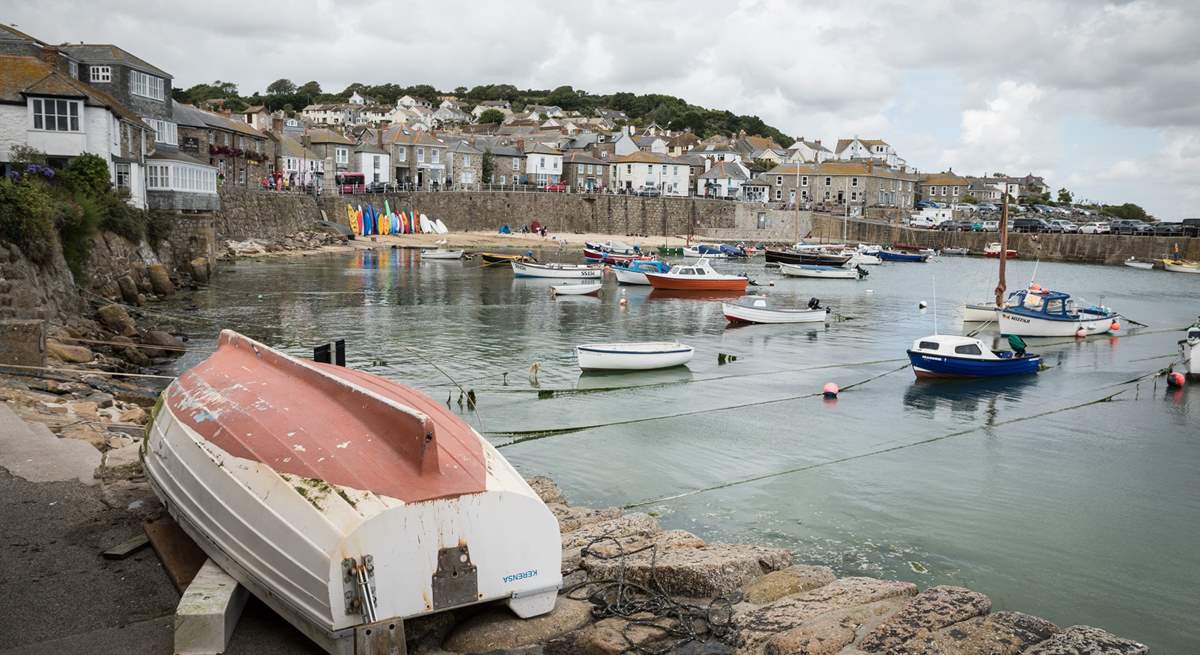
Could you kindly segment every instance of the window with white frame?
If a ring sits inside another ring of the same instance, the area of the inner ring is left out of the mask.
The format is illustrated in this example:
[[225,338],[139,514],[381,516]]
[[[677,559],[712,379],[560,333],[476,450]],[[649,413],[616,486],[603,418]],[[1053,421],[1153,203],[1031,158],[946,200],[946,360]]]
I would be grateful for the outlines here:
[[469,167],[471,164],[471,158],[469,154],[463,154],[462,159],[462,165],[465,167]]
[[431,163],[437,164],[440,160],[440,150],[435,148],[431,149]]
[[855,177],[851,177],[851,187],[856,187],[858,186],[859,178]]
[[335,149],[336,163],[341,164],[347,164],[349,161],[349,150],[346,148],[339,147]]
[[31,103],[33,122],[33,128],[37,130],[78,132],[80,128],[79,124],[80,102],[71,100],[32,98]]
[[[832,181],[831,177],[827,176],[824,183],[826,187],[832,186],[831,185]],[[827,198],[828,197],[828,193],[826,193]]]
[[111,82],[112,78],[111,66],[91,66],[89,71],[90,75],[90,81],[94,83],[106,83]]
[[177,124],[172,122],[148,118],[142,120],[155,129],[156,135],[155,142],[173,145],[178,145],[178,137]]
[[781,188],[777,188],[776,190],[775,188],[775,200],[782,200],[782,190]]
[[948,195],[948,190],[946,186],[942,186],[941,189],[940,195],[944,196]]
[[521,170],[520,169],[520,162],[518,158],[514,157],[512,160],[512,170],[517,171]]
[[803,187],[807,187],[809,183],[809,177],[807,176],[801,176],[801,186]]
[[118,162],[115,164],[116,186],[119,189],[130,189],[130,163]]
[[164,79],[144,73],[140,71],[134,70],[130,72],[130,92],[133,94],[157,100],[165,100]]
[[954,186],[953,188],[952,186],[952,195],[956,198],[959,194],[959,188],[958,186]]
[[782,186],[783,182],[783,176],[776,176],[775,183],[776,186]]
[[416,158],[418,163],[424,163],[425,159],[425,153],[424,148],[418,147],[416,150]]
[[397,150],[398,158],[398,162],[406,162],[407,158],[407,148],[402,147]]

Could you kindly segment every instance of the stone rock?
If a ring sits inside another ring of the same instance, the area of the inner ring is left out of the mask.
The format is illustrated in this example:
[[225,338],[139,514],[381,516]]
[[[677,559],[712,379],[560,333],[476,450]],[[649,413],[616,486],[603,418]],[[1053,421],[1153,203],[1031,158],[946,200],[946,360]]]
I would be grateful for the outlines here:
[[115,333],[122,336],[131,337],[137,334],[136,326],[133,320],[128,314],[124,308],[119,305],[114,304],[110,304],[100,307],[97,311],[97,315],[100,321],[106,328]]
[[68,409],[75,417],[92,420],[98,419],[99,416],[98,411],[99,407],[97,403],[93,401],[76,401],[67,403]]
[[151,264],[147,268],[147,274],[150,282],[151,288],[156,295],[163,296],[169,296],[175,294],[175,289],[173,284],[170,279],[167,269],[162,263]]
[[120,351],[120,356],[127,361],[138,366],[149,366],[152,362],[151,358],[140,348],[130,347]]
[[645,513],[634,513],[587,525],[580,529],[562,534],[562,571],[567,575],[581,567],[582,549],[590,544],[593,551],[612,554],[620,548],[628,552],[649,543],[650,539],[661,532],[657,521]]
[[121,412],[119,419],[120,423],[143,425],[147,423],[149,416],[145,410],[139,406],[135,405]]
[[103,297],[109,300],[116,301],[122,299],[122,290],[116,281],[112,280],[106,280],[98,289],[98,294]]
[[821,566],[796,565],[772,572],[754,580],[743,586],[742,591],[744,600],[755,605],[763,605],[787,596],[821,587],[835,580],[835,576],[829,567]]
[[887,652],[910,640],[962,621],[985,614],[991,609],[991,601],[987,596],[962,587],[946,586],[935,586],[917,594],[898,613],[863,637],[858,647],[865,652]]
[[972,618],[910,641],[887,652],[896,655],[1016,655],[1032,645],[1042,642],[1059,632],[1059,628],[1047,620],[1018,612],[1003,611],[985,616]]
[[552,479],[544,476],[536,476],[526,479],[526,481],[543,502],[547,504],[553,504],[566,505],[568,504],[560,489]]
[[87,363],[93,361],[94,355],[89,348],[82,346],[65,344],[53,339],[47,339],[46,344],[48,354],[64,362],[73,363]]
[[210,277],[211,271],[210,263],[207,257],[198,257],[189,261],[189,271],[193,280],[198,283],[203,284],[208,282]]
[[615,578],[623,567],[626,580],[641,584],[649,584],[656,578],[667,594],[697,598],[710,598],[733,592],[751,580],[768,572],[784,568],[790,564],[792,555],[788,550],[741,544],[708,544],[693,548],[689,543],[643,551],[620,559],[604,560],[586,560],[583,564],[591,579]]
[[576,637],[574,644],[574,652],[580,655],[617,655],[654,641],[659,641],[669,636],[669,630],[678,624],[676,620],[665,617],[657,618],[649,612],[632,615],[632,621],[617,617],[604,619],[581,630]]
[[1143,655],[1149,652],[1149,648],[1141,643],[1120,638],[1104,630],[1088,626],[1072,626],[1025,651],[1023,655]]
[[104,392],[95,392],[88,395],[86,399],[96,403],[97,407],[103,409],[111,407],[114,405],[114,399],[112,395]]
[[555,609],[548,614],[528,619],[519,618],[506,608],[498,607],[487,610],[463,622],[452,631],[443,646],[447,650],[460,653],[485,652],[498,649],[513,649],[549,640],[578,629],[587,623],[591,615],[592,604],[559,596]]
[[854,641],[856,635],[854,623],[841,617],[825,616],[813,620],[798,627],[775,635],[766,642],[764,650],[765,655],[831,655],[838,652]]
[[120,298],[127,304],[139,304],[139,290],[136,283],[130,275],[123,275],[117,278],[116,282],[118,286],[120,294]]
[[[764,606],[736,612],[732,621],[739,632],[739,652],[751,653],[775,634],[796,628],[823,614],[869,605],[873,606],[856,610],[869,613],[864,620],[881,612],[897,609],[909,598],[917,594],[917,586],[911,583],[860,577],[849,577],[836,580],[822,587],[785,598]],[[881,601],[893,601],[880,605],[873,605]]]
[[116,449],[107,451],[104,456],[104,466],[110,468],[125,467],[135,465],[140,469],[140,443],[136,442]]
[[597,509],[582,507],[572,507],[562,504],[547,504],[558,520],[561,533],[572,532],[586,525],[603,521],[620,516],[623,512],[618,508]]
[[147,345],[160,346],[165,348],[147,348],[143,349],[148,356],[159,357],[177,356],[182,354],[182,350],[184,346],[182,342],[172,335],[164,331],[158,330],[147,330],[142,337],[143,343]]

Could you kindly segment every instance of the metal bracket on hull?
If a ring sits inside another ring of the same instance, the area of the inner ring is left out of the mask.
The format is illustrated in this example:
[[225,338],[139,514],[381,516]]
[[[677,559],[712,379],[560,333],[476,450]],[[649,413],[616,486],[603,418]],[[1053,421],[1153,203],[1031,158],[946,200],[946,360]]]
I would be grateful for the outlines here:
[[354,655],[407,655],[405,633],[402,619],[397,618],[359,626],[355,628],[354,641]]
[[354,558],[345,558],[342,562],[345,609],[346,614],[361,614],[367,623],[373,623],[375,619],[376,592],[373,559],[372,555],[363,555],[360,563]]
[[480,597],[478,590],[477,567],[471,562],[468,547],[464,542],[455,547],[443,548],[438,551],[438,567],[432,577],[433,608],[435,611],[477,602]]

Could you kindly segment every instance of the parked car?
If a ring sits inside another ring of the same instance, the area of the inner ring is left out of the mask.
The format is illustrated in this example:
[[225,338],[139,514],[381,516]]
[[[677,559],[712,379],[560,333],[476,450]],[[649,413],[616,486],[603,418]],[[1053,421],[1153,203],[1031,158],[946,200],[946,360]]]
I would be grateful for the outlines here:
[[995,204],[991,203],[981,203],[976,206],[982,211],[999,211],[999,206]]
[[923,209],[934,208],[939,208],[938,203],[930,200],[920,200],[915,203],[914,207],[919,210]]
[[1147,235],[1152,233],[1152,228],[1144,222],[1134,219],[1119,219],[1110,222],[1110,230],[1112,234],[1137,235]]
[[989,232],[999,232],[999,220],[986,220],[982,222],[982,230]]
[[378,181],[372,181],[366,185],[366,191],[369,193],[383,193],[388,191],[389,186],[386,182]]
[[1159,222],[1152,227],[1153,234],[1156,236],[1183,236],[1184,232],[1182,224],[1177,222]]
[[907,223],[912,227],[931,229],[936,229],[943,225],[952,221],[946,218],[936,218],[931,216],[921,215],[912,215]]
[[1079,227],[1079,232],[1083,234],[1106,234],[1110,232],[1110,228],[1108,222],[1089,222]]
[[1045,220],[1038,218],[1017,218],[1012,223],[1012,231],[1019,232],[1039,233],[1044,232],[1051,232],[1051,225]]
[[661,195],[661,191],[658,187],[651,185],[645,185],[637,190],[636,194],[642,196],[657,197]]
[[565,192],[567,189],[567,185],[562,183],[548,183],[542,187],[543,190],[549,192]]
[[1079,233],[1079,227],[1071,221],[1064,219],[1054,219],[1050,221],[1049,220],[1051,232],[1066,233]]

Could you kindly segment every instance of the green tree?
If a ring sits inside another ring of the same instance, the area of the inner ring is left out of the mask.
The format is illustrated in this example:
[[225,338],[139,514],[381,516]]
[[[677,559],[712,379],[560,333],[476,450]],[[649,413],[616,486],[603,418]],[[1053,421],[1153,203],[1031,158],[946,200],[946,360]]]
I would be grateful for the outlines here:
[[477,122],[481,124],[498,124],[502,123],[506,115],[498,109],[488,109],[482,112]]
[[289,95],[295,93],[297,89],[296,85],[291,80],[284,78],[280,78],[267,86],[267,93],[271,95]]
[[468,90],[465,86],[459,86],[454,89],[454,94],[461,99],[467,94]]
[[95,195],[101,194],[110,188],[109,168],[103,159],[97,155],[90,153],[84,153],[70,161],[64,169],[61,176],[62,182],[69,188],[77,192]]
[[1073,202],[1073,194],[1068,190],[1064,187],[1059,189],[1057,193],[1057,203],[1069,205]]
[[481,174],[483,183],[490,183],[493,178],[495,165],[493,153],[489,150],[486,150],[482,156],[481,161],[481,166],[482,170]]
[[1123,219],[1132,219],[1145,221],[1151,218],[1143,208],[1133,203],[1125,203],[1121,205],[1103,205],[1103,211],[1107,214]]
[[322,91],[320,84],[315,81],[309,81],[297,88],[295,92],[298,94],[313,97],[321,95]]
[[565,110],[576,110],[582,102],[579,95],[569,84],[555,88],[545,99],[545,104],[556,106],[560,107]]

